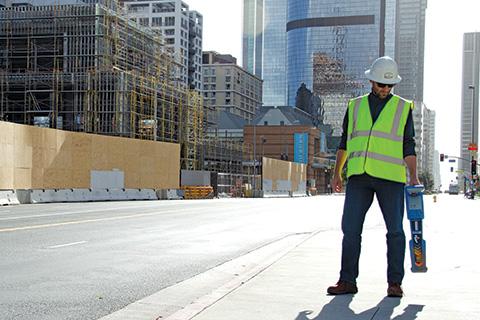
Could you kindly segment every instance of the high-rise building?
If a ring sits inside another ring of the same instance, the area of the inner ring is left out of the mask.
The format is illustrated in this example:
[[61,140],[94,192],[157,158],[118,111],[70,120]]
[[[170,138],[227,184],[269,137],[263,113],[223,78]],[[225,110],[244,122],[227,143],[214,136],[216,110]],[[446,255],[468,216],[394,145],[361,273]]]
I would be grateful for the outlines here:
[[141,25],[162,31],[165,39],[165,43],[171,50],[180,66],[180,80],[186,84],[192,89],[201,90],[202,86],[202,49],[203,19],[201,14],[195,11],[191,11],[186,3],[180,0],[151,0],[135,1],[131,0],[129,1],[123,1],[126,10],[131,19],[136,21]]
[[313,88],[313,93],[321,98],[325,111],[325,123],[332,125],[334,131],[332,135],[340,135],[343,118],[348,100],[351,98],[370,91],[370,84],[363,73],[377,57],[385,55],[394,56],[395,24],[395,1],[387,0],[376,1],[356,0],[336,2],[332,1],[321,1],[309,4],[308,1],[297,1],[289,0],[287,18],[287,96],[289,105],[294,103],[298,88],[305,82],[307,88]]
[[396,11],[396,25],[395,54],[395,59],[398,64],[400,73],[402,80],[395,88],[395,93],[407,99],[418,101],[423,101],[424,46],[425,34],[425,13],[427,5],[427,0],[397,0]]
[[415,152],[417,156],[417,171],[419,176],[423,172],[424,160],[423,161],[424,155],[422,150],[424,142],[424,119],[423,114],[424,104],[414,101],[415,107],[412,112],[412,116],[415,132]]
[[286,30],[287,0],[244,0],[243,35],[243,67],[248,71],[263,79],[263,100],[264,105],[279,106],[287,105],[286,86]]
[[423,172],[427,173],[433,180],[435,177],[434,167],[435,141],[435,111],[431,110],[424,106],[423,109],[423,129],[422,127],[423,139],[422,148]]
[[[479,112],[480,80],[480,32],[464,33],[463,46],[463,60],[462,83],[461,116],[460,142],[461,158],[470,160],[473,157],[477,158],[476,154],[472,154],[468,149],[469,145],[473,143],[478,145],[479,120],[478,116]],[[470,162],[466,161],[460,161],[459,169],[470,172]]]
[[[204,85],[203,90],[205,106],[216,113],[224,111],[237,115],[247,121],[253,120],[257,109],[261,106],[262,88],[262,79],[245,70],[236,64],[236,59],[230,55],[224,55],[211,51],[207,51],[203,53],[203,73]],[[217,122],[213,117],[212,122]]]
[[283,0],[279,1],[257,0],[244,0],[244,36],[243,40],[244,66],[264,80],[263,103],[267,105],[285,105],[294,106],[298,89],[303,85],[321,98],[325,113],[325,123],[332,125],[333,135],[338,136],[341,132],[341,125],[348,99],[370,90],[370,85],[363,73],[378,56],[387,55],[400,58],[399,64],[406,64],[400,68],[400,74],[408,83],[399,87],[398,93],[413,100],[421,102],[423,97],[423,56],[426,0],[353,0],[333,1]]
[[434,179],[436,174],[434,170],[435,138],[435,111],[428,109],[424,103],[420,101],[414,101],[415,108],[413,110],[412,115],[415,131],[415,151],[417,155],[417,170],[420,177],[423,174],[427,174]]

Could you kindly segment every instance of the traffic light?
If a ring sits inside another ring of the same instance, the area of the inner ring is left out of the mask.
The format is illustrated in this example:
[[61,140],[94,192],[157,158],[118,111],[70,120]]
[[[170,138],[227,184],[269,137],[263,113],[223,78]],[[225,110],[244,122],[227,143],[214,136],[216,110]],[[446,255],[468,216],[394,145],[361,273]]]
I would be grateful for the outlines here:
[[476,175],[477,173],[477,161],[473,159],[471,161],[471,172],[472,176]]
[[450,167],[450,172],[453,172],[454,171],[454,167]]
[[444,156],[443,152],[441,155],[440,153],[440,161],[443,162],[445,157]]

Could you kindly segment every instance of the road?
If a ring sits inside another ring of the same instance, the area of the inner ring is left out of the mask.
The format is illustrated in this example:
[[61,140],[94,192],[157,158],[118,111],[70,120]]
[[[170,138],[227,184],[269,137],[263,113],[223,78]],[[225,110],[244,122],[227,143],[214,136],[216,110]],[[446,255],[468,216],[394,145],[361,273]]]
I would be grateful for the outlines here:
[[0,262],[0,319],[98,319],[169,286],[202,273],[216,266],[291,236],[339,227],[343,196],[320,196],[307,198],[247,199],[226,199],[183,201],[158,201],[45,204],[0,207],[0,250],[2,258]]

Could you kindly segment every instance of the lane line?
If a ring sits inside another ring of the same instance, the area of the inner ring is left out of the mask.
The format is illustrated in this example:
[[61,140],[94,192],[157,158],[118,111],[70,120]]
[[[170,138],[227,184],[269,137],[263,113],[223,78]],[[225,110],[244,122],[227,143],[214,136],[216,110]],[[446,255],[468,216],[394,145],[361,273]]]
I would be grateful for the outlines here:
[[0,233],[3,233],[24,230],[29,230],[45,228],[60,226],[80,224],[103,221],[108,221],[124,219],[128,219],[130,218],[146,216],[158,214],[158,212],[154,212],[156,213],[152,213],[138,214],[125,216],[111,217],[107,218],[91,219],[74,221],[70,221],[58,223],[45,224],[39,225],[19,227],[0,229]]
[[87,243],[87,241],[78,241],[80,242],[76,242],[64,244],[52,246],[46,247],[49,249],[53,249],[66,247],[75,245]]
[[[63,222],[46,224],[18,227],[0,229],[0,233],[14,232],[15,231],[30,230],[46,228],[69,225],[82,224],[95,222],[110,221],[133,218],[138,217],[142,217],[156,215],[160,214],[173,213],[188,212],[197,213],[202,211],[209,210],[208,208],[203,208],[205,209],[192,211],[192,209],[181,210],[159,211],[154,212],[121,216],[103,218],[80,220]],[[242,210],[234,210],[238,211],[242,212]]]
[[[152,205],[150,206],[128,206],[112,208],[98,209],[87,210],[77,211],[58,213],[44,214],[24,216],[14,217],[6,217],[0,218],[0,221],[19,220],[33,218],[52,217],[66,215],[70,215],[82,213],[93,213],[98,212],[113,211],[125,209],[138,209],[142,208],[143,209],[148,208],[148,209],[157,207],[162,208],[163,206]],[[216,206],[218,205],[214,206],[217,208],[222,207],[226,207],[224,206]]]
[[56,213],[46,214],[32,215],[26,216],[12,217],[0,218],[0,221],[17,220],[32,218],[38,218],[54,216],[69,215],[83,213],[101,212],[108,211],[113,211],[125,209],[151,208],[155,208],[157,206],[135,206],[137,207],[123,206],[125,207],[108,208],[104,209],[86,210],[78,211],[66,212]]

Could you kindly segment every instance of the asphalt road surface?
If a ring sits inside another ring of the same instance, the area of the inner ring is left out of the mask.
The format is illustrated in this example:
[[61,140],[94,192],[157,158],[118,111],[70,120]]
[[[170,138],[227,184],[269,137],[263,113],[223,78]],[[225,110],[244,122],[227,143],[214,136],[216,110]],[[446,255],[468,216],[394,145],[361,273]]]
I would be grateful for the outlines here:
[[[0,319],[98,319],[158,291],[271,243],[299,233],[308,233],[324,229],[339,228],[343,197],[329,196],[306,198],[242,199],[226,199],[183,201],[153,201],[43,204],[0,207]],[[338,207],[338,212],[322,212],[322,205],[329,201],[329,207]],[[336,218],[325,219],[326,215]]]

